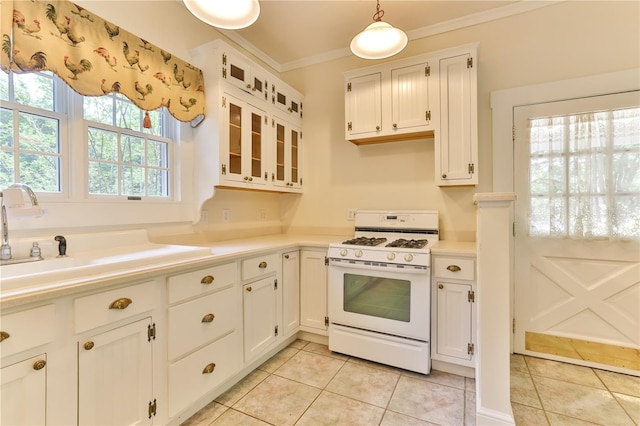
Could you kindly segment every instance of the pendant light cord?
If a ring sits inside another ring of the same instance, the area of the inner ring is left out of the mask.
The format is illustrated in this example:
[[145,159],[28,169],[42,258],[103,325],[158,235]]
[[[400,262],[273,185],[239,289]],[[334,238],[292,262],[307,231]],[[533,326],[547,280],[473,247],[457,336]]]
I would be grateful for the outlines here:
[[384,10],[381,10],[380,7],[379,0],[377,0],[376,12],[373,16],[373,20],[376,22],[380,22],[381,21],[383,16],[384,16]]

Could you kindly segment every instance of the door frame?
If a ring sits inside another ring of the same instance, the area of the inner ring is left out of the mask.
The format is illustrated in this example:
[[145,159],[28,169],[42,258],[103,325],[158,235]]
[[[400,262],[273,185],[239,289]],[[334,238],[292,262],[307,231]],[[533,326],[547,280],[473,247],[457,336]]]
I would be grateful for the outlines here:
[[[514,108],[519,106],[607,94],[632,90],[640,90],[640,68],[633,69],[567,80],[558,81],[491,92],[493,158],[492,156],[493,170],[492,192],[515,193],[513,132],[514,126]],[[513,322],[514,292],[514,238],[512,234],[510,254],[511,273],[510,280],[510,306],[511,318]],[[492,330],[483,330],[483,324],[478,324],[478,333],[490,333]],[[511,334],[510,348],[513,352],[513,334]]]

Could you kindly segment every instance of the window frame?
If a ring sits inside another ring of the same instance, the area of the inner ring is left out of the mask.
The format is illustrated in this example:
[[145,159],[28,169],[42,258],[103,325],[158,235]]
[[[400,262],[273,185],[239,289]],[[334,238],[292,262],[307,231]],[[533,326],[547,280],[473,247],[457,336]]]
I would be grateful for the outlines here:
[[[164,197],[154,196],[141,196],[141,199],[134,199],[139,203],[163,204],[180,202],[182,181],[180,173],[181,155],[179,122],[164,109],[163,110],[166,137],[86,120],[83,113],[83,96],[74,91],[59,77],[53,74],[54,89],[53,104],[53,111],[4,100],[0,101],[1,106],[13,111],[14,128],[15,130],[16,111],[58,119],[59,127],[60,167],[59,176],[60,192],[49,192],[35,191],[40,202],[109,203],[126,203],[132,201],[128,195],[89,194],[89,185],[88,129],[90,126],[138,137],[142,137],[167,143],[168,196]],[[13,98],[14,88],[13,73],[9,73],[7,76],[9,100]],[[121,184],[119,179],[118,186],[120,192]],[[16,148],[13,152],[20,152]]]

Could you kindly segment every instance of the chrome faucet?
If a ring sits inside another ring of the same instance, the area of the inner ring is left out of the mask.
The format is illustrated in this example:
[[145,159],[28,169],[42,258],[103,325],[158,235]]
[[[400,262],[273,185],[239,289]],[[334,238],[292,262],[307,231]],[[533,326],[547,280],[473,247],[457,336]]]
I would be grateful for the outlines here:
[[[33,190],[29,186],[22,184],[13,184],[0,193],[1,216],[2,228],[2,244],[0,247],[0,260],[4,263],[12,263],[12,252],[9,243],[8,217],[7,213],[5,197],[5,192],[11,188],[18,188],[27,193],[30,199],[32,207],[38,206],[38,200]],[[42,258],[37,250],[38,256],[30,256],[31,260],[41,260]]]

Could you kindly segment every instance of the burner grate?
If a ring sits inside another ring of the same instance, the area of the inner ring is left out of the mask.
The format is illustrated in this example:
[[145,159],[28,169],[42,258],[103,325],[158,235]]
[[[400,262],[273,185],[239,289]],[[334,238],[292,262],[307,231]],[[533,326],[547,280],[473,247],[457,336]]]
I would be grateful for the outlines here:
[[378,238],[370,237],[372,238],[366,237],[355,237],[357,238],[350,239],[343,242],[342,244],[348,245],[369,246],[377,246],[387,241],[387,239],[382,237]]
[[407,248],[416,249],[420,249],[424,247],[428,244],[428,239],[421,239],[417,240],[413,239],[409,240],[405,239],[398,239],[386,245],[386,247]]

